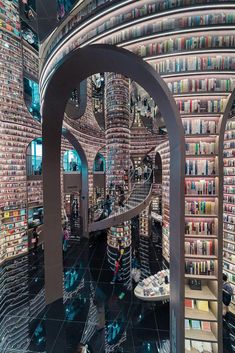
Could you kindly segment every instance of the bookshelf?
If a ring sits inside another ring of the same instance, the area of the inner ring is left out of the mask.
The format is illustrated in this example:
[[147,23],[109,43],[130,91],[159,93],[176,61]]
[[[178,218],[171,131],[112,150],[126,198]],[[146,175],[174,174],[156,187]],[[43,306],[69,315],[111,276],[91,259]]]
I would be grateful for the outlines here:
[[[171,30],[179,29],[177,30],[200,28],[204,29],[210,26],[232,26],[235,20],[234,15],[229,8],[224,7],[223,12],[213,8],[213,14],[208,15],[208,12],[201,7],[202,1],[198,0],[189,3],[185,0],[176,2],[170,1],[162,1],[157,3],[152,0],[145,0],[144,3],[138,4],[134,2],[128,3],[120,1],[114,1],[108,0],[104,1],[98,6],[95,0],[86,4],[81,3],[59,27],[52,36],[50,41],[44,45],[41,54],[45,65],[45,60],[50,61],[49,72],[68,51],[67,47],[63,49],[62,39],[69,35],[73,30],[73,37],[69,39],[69,50],[84,43],[89,44],[97,40],[109,44],[119,44],[143,37],[152,36],[157,33],[166,33]],[[196,5],[198,5],[198,11],[194,10],[194,14],[190,13],[190,6]],[[89,22],[91,14],[96,14],[96,23]],[[59,49],[63,52],[52,59],[53,52]],[[168,11],[167,20],[160,12]],[[176,11],[173,9],[183,7],[181,11]],[[210,2],[206,6],[212,6],[214,2]],[[112,3],[114,4],[114,8],[112,9]],[[110,11],[112,11],[112,16],[110,16]]]
[[215,71],[221,74],[228,71],[235,71],[235,62],[234,55],[227,53],[222,55],[211,52],[212,53],[203,53],[191,55],[182,55],[164,59],[158,58],[155,59],[150,62],[155,69],[158,73],[167,77],[173,75],[177,75],[181,73],[185,75],[192,74],[197,74],[200,70],[200,76],[204,76],[204,72],[211,73]]
[[233,157],[235,153],[235,145],[233,139],[232,141],[235,131],[235,118],[233,115],[227,122],[225,130],[224,141],[223,159],[224,167],[224,185],[223,189],[224,193],[223,198],[223,221],[224,219],[223,228],[223,269],[232,285],[235,286],[235,224],[233,224],[235,220],[235,189],[234,164]]
[[169,227],[170,216],[169,211],[169,198],[170,176],[170,151],[169,142],[168,141],[161,143],[155,150],[155,152],[160,154],[162,162],[162,254],[164,258],[167,262],[169,265],[169,236],[170,232]]

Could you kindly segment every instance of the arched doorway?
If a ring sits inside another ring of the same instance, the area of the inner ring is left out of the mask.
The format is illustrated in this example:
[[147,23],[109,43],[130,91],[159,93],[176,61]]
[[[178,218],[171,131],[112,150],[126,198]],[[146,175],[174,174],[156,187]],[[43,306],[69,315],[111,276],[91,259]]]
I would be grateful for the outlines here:
[[165,120],[169,136],[171,163],[171,191],[170,210],[171,214],[170,225],[174,230],[170,241],[171,271],[171,352],[181,353],[184,349],[184,253],[184,169],[185,165],[184,134],[179,112],[173,98],[164,82],[154,69],[140,58],[126,50],[107,45],[94,45],[75,50],[64,58],[61,63],[48,79],[47,84],[42,90],[43,136],[43,166],[44,170],[43,177],[44,183],[45,231],[48,235],[45,244],[45,279],[46,299],[48,304],[63,297],[62,259],[60,205],[60,152],[62,123],[67,102],[74,87],[86,78],[97,72],[116,72],[127,76],[139,83],[152,97],[158,106]]

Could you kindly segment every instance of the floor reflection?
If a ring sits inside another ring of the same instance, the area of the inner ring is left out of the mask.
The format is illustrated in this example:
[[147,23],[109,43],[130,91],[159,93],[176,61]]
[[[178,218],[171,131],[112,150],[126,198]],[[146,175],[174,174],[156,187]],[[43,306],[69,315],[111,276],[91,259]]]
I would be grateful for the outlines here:
[[[0,269],[0,304],[1,308],[0,325],[0,353],[6,353],[64,353],[78,353],[80,344],[88,344],[90,353],[106,353],[110,352],[121,353],[169,353],[169,304],[146,303],[134,298],[133,291],[129,291],[120,283],[110,284],[113,275],[110,270],[106,253],[106,239],[103,235],[89,243],[85,240],[77,241],[71,241],[64,258],[64,298],[49,306],[45,306],[43,252],[40,248],[37,253],[22,257],[6,264]],[[235,329],[235,319],[231,318],[225,324],[224,353],[235,352],[234,337],[232,333]],[[162,262],[159,247],[151,243],[149,249],[149,271],[155,273],[162,268]]]

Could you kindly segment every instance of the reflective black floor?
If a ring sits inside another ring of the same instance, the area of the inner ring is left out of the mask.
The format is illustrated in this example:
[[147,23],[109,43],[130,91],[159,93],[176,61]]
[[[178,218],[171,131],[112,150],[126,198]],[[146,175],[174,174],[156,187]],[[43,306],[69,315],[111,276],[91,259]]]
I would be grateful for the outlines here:
[[[122,283],[110,284],[113,275],[109,267],[106,251],[106,239],[104,234],[89,243],[85,240],[79,241],[70,241],[64,260],[64,300],[45,307],[44,286],[43,252],[40,248],[36,254],[31,253],[5,265],[0,270],[1,281],[0,286],[0,303],[1,307],[0,326],[0,353],[28,353],[32,352],[61,353],[79,353],[80,344],[88,344],[90,353],[122,352],[127,353],[169,353],[169,305],[145,303],[134,297],[132,290],[126,290]],[[152,273],[156,272],[162,268],[162,261],[158,248],[151,243],[149,250],[149,267]],[[224,347],[224,353],[233,353],[233,320],[231,316],[225,324]]]

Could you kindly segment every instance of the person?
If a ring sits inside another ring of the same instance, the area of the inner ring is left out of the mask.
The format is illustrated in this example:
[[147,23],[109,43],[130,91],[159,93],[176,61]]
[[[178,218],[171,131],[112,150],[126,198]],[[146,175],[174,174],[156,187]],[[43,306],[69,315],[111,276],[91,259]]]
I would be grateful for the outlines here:
[[118,257],[115,261],[114,275],[112,280],[111,283],[112,284],[114,284],[116,281],[119,274],[120,264],[119,258]]
[[108,216],[110,215],[112,210],[111,209],[112,200],[111,202],[110,197],[108,194],[106,197],[105,206],[105,210],[108,214]]
[[119,199],[118,203],[120,207],[124,207],[124,203],[125,199],[124,191],[122,189],[120,196],[119,195]]
[[78,351],[77,349],[76,353],[90,353],[90,349],[89,351],[88,346],[87,344],[83,345],[84,344],[79,344]]
[[68,242],[69,238],[69,233],[67,229],[66,224],[63,229],[63,251],[67,251]]
[[72,170],[75,171],[77,171],[77,166],[78,166],[76,162],[74,161],[72,166]]
[[34,227],[32,234],[32,243],[34,244],[33,249],[33,254],[36,254],[39,240],[39,232],[37,231],[38,227]]
[[144,179],[146,180],[148,177],[148,169],[147,165],[145,165],[144,170]]
[[228,308],[231,302],[233,294],[233,288],[229,282],[228,283],[228,278],[226,274],[223,274],[223,294],[222,298],[223,304],[223,316],[225,317],[229,310]]
[[140,165],[138,168],[138,181],[141,181],[142,175],[142,168]]

